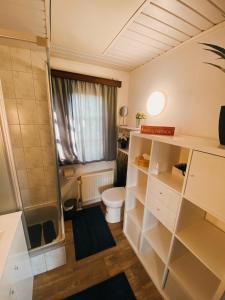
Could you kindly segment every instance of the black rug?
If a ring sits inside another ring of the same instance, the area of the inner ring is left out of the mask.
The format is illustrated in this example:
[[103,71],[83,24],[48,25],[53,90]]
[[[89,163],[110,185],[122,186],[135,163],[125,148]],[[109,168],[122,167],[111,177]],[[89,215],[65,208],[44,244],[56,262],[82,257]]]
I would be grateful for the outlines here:
[[121,273],[111,278],[96,285],[76,294],[69,297],[64,300],[136,300],[136,299],[128,281],[125,274]]
[[112,247],[116,245],[108,225],[106,221],[100,206],[94,206],[77,212],[72,220],[73,228],[74,241],[76,260],[80,260],[81,259],[99,252]]

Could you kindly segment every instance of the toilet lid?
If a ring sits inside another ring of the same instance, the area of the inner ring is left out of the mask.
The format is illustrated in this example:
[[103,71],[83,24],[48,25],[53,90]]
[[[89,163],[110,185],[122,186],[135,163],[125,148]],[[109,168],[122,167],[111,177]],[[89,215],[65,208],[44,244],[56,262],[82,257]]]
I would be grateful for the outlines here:
[[125,199],[125,188],[123,187],[114,187],[116,188],[112,188],[105,190],[102,194],[102,196],[103,200],[111,202],[123,202]]

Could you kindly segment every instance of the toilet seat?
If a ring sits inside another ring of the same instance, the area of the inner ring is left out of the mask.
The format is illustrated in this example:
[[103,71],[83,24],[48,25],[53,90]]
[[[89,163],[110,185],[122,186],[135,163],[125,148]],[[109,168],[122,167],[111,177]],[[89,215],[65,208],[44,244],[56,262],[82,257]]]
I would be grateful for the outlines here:
[[125,188],[123,187],[115,187],[104,191],[102,194],[102,199],[103,201],[106,205],[107,206],[114,208],[121,207],[125,199]]

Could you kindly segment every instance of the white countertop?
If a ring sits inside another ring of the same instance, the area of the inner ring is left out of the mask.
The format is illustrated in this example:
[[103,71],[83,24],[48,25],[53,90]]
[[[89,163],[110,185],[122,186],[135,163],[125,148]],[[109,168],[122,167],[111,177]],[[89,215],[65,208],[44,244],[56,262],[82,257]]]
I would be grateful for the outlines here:
[[17,212],[8,214],[2,215],[0,215],[0,278],[1,280],[4,270],[5,266],[12,243],[19,223],[21,218],[22,212]]

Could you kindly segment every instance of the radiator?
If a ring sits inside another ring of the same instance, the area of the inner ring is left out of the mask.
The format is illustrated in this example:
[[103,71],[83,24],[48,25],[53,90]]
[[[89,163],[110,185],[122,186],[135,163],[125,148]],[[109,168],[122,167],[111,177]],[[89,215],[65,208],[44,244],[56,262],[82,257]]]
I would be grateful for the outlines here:
[[112,169],[108,169],[110,170],[106,170],[98,172],[92,173],[88,173],[84,175],[81,176],[81,198],[84,205],[90,202],[96,202],[101,200],[101,195],[103,191],[113,186],[114,178],[114,170]]

